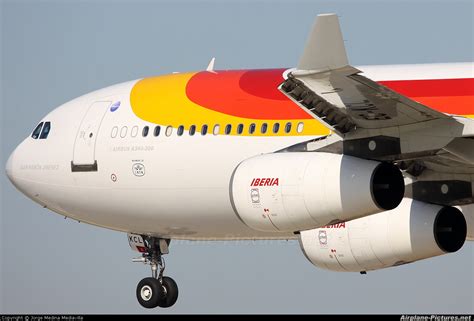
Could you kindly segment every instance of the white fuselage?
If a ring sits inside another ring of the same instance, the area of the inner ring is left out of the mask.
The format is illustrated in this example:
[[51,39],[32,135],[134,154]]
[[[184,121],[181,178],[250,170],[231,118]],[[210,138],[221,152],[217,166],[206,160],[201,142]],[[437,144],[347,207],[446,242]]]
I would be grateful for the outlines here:
[[[213,135],[211,125],[207,135],[189,135],[185,129],[183,136],[177,136],[175,127],[170,137],[165,134],[166,123],[161,124],[160,136],[155,137],[152,132],[157,124],[148,122],[136,116],[130,105],[130,93],[137,80],[96,91],[73,100],[59,107],[46,116],[43,121],[52,122],[51,132],[46,140],[26,138],[11,155],[7,167],[7,172],[14,185],[34,201],[62,215],[92,224],[120,231],[159,236],[163,238],[194,239],[233,239],[294,238],[293,233],[270,233],[256,231],[248,227],[239,219],[231,205],[229,193],[230,180],[233,172],[240,162],[255,155],[270,153],[316,137],[312,135],[264,136],[239,136]],[[399,78],[393,75],[395,68],[369,67],[368,70],[372,79],[390,80]],[[97,161],[98,171],[72,171],[72,163],[89,158]],[[404,78],[423,79],[427,73],[441,70],[424,66],[412,66],[411,75],[404,74]],[[101,101],[101,112],[86,125],[83,121],[91,106]],[[463,67],[456,66],[450,69],[458,77],[462,77]],[[109,107],[116,102],[120,102],[120,107],[112,112]],[[143,138],[142,131],[145,126],[149,127],[149,134]],[[94,133],[90,138],[88,129]]]

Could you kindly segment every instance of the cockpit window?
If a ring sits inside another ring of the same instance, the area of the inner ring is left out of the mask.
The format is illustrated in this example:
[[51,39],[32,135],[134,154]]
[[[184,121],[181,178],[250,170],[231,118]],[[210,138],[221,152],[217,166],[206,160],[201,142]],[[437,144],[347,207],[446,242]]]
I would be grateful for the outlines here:
[[42,122],[37,125],[37,126],[34,130],[31,136],[34,139],[39,139],[37,138],[41,135],[40,134],[43,124],[43,122]]
[[40,139],[46,139],[48,137],[51,127],[51,123],[49,122],[45,122],[43,128],[41,132]]

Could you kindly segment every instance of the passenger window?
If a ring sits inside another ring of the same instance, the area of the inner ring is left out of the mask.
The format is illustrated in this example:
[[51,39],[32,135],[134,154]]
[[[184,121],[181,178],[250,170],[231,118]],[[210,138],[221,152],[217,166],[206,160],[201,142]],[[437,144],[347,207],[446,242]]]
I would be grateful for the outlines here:
[[256,127],[255,123],[252,123],[249,127],[249,134],[253,134],[255,132],[256,128]]
[[116,138],[118,133],[118,127],[116,126],[115,125],[112,129],[111,134],[111,138]]
[[170,136],[171,136],[173,131],[173,127],[171,126],[167,126],[166,128],[165,135],[169,137]]
[[142,131],[142,135],[143,137],[147,137],[149,131],[149,127],[147,126],[145,126]]
[[196,126],[195,125],[191,125],[189,129],[189,135],[192,136],[194,135],[196,130]]
[[128,129],[128,127],[127,126],[123,126],[121,129],[120,134],[121,138],[123,138],[127,135]]
[[217,124],[214,126],[213,133],[214,135],[218,135],[220,131],[220,126],[221,125]]
[[243,124],[239,124],[237,128],[237,132],[240,136],[243,132],[244,126]]
[[39,136],[40,135],[43,124],[43,122],[40,122],[34,130],[31,136],[33,139],[37,139]]
[[226,125],[225,130],[225,134],[228,135],[231,133],[232,126],[233,125],[230,124]]
[[279,131],[280,125],[279,123],[275,123],[273,126],[273,133],[277,134]]
[[299,122],[297,126],[297,131],[298,133],[302,133],[304,129],[304,124],[303,122]]
[[207,134],[208,129],[208,125],[203,125],[201,131],[201,135],[203,135],[203,136]]
[[132,137],[136,137],[138,133],[138,126],[134,126],[133,128],[132,126],[131,135]]
[[159,136],[161,128],[160,126],[156,126],[154,129],[154,135],[155,137]]
[[45,122],[40,136],[40,139],[46,139],[48,136],[50,131],[51,125],[51,123],[49,122]]
[[266,124],[268,123],[263,123],[261,127],[261,133],[264,134],[267,132],[268,125]]
[[184,126],[182,125],[180,125],[177,130],[177,134],[178,136],[182,136],[184,131]]
[[286,133],[290,133],[292,126],[291,122],[287,122],[289,123],[286,123],[285,127],[285,131]]

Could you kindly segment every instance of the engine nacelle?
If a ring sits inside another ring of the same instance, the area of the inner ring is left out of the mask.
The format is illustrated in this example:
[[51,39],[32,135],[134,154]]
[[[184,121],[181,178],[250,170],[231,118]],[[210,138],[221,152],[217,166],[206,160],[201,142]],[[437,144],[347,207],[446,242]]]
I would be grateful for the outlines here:
[[376,214],[348,222],[301,232],[299,238],[301,247],[307,258],[316,266],[333,271],[351,271],[355,272],[379,269],[403,264],[440,255],[457,251],[462,247],[465,241],[467,230],[466,221],[463,215],[456,207],[444,207],[420,202],[405,198],[399,206],[393,210]]
[[231,200],[237,214],[246,225],[256,230],[265,231],[297,231],[310,229],[341,221],[345,221],[396,208],[403,198],[405,188],[402,174],[396,166],[343,155],[313,152],[290,152],[261,155],[245,160],[236,168],[231,180]]
[[459,207],[459,208],[462,212],[466,220],[467,224],[467,235],[466,239],[470,241],[474,241],[474,204],[470,204],[468,205],[464,205]]

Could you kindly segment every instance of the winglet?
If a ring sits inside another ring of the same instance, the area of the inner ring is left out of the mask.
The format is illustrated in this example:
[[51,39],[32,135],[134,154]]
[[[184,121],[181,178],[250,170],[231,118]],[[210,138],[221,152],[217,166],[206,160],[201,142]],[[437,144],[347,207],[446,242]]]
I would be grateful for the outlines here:
[[307,41],[304,51],[297,68],[299,70],[316,70],[320,71],[339,68],[349,65],[343,40],[338,18],[336,14],[322,14],[317,16],[310,35]]
[[215,57],[213,57],[210,61],[207,68],[206,67],[206,71],[210,71],[210,72],[214,71],[214,69]]

